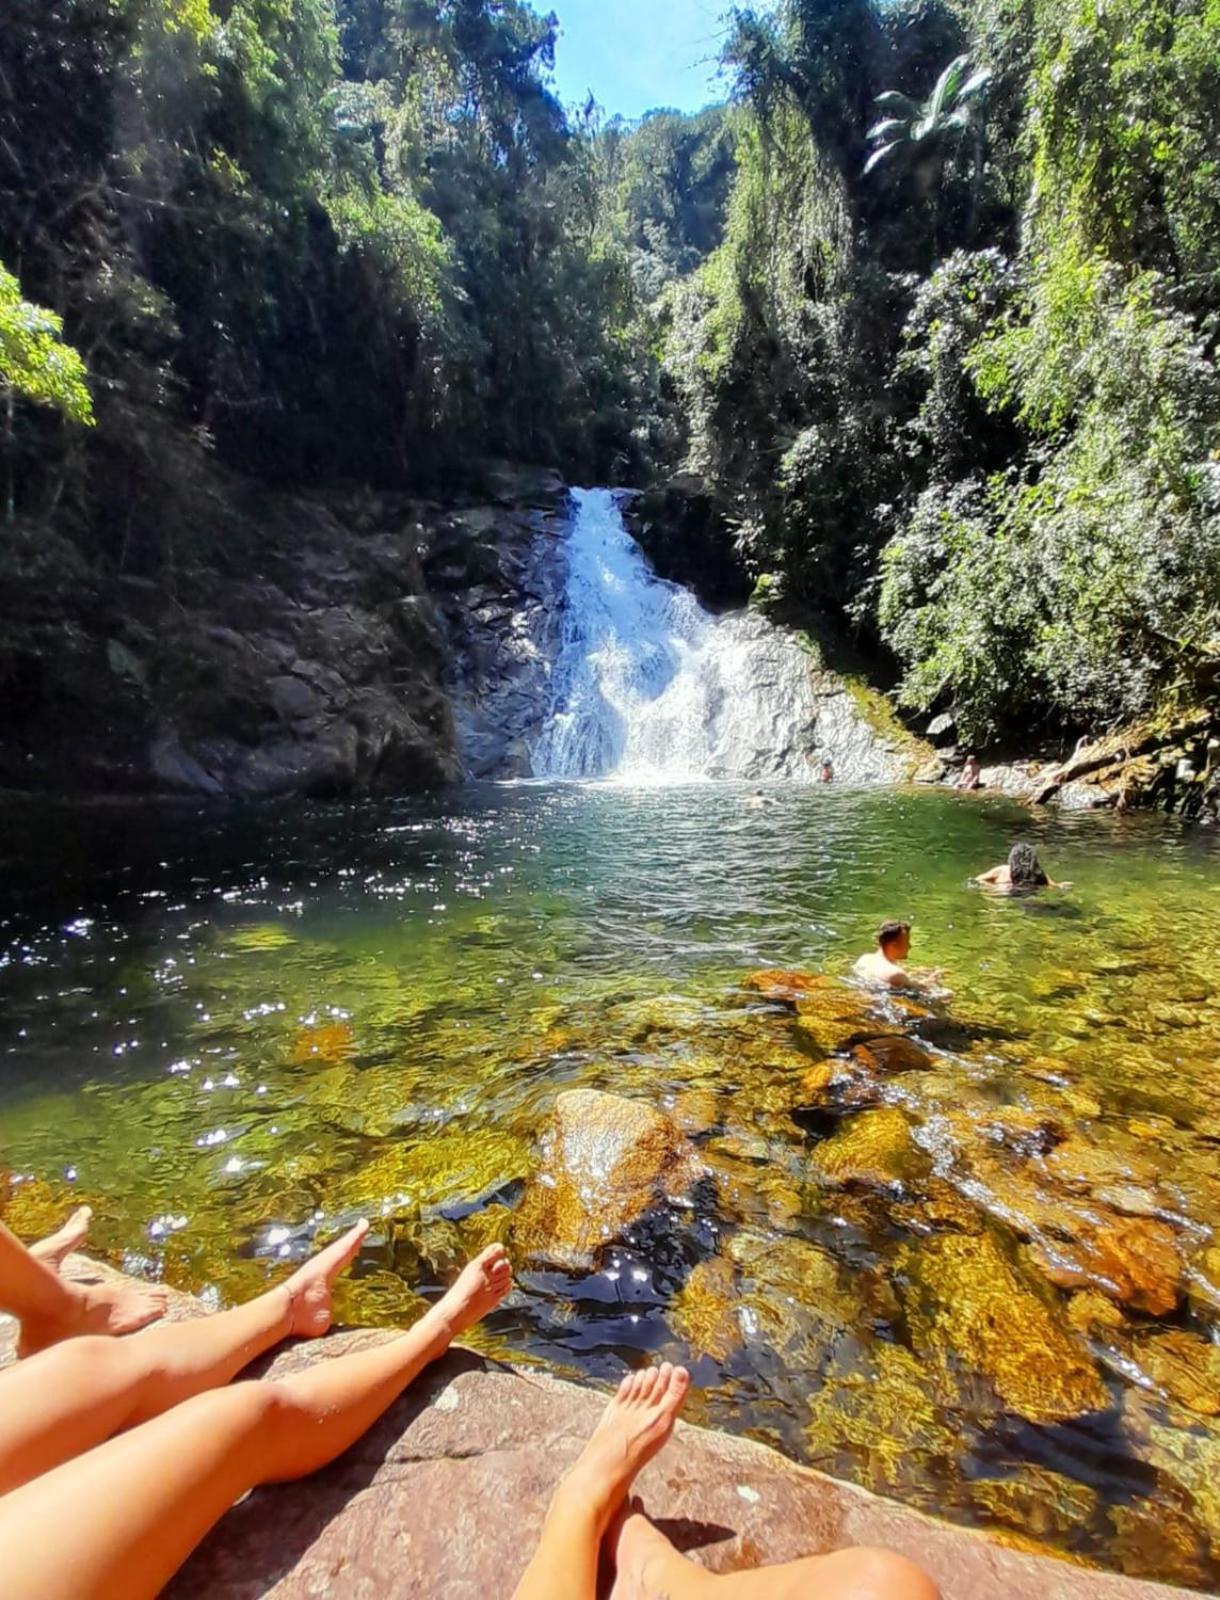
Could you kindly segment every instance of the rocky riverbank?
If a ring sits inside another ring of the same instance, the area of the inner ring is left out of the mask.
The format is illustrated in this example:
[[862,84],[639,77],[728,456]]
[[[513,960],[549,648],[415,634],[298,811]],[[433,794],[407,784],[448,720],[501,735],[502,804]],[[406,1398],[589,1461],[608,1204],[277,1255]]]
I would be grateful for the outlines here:
[[[166,1592],[175,1600],[346,1600],[364,1593],[388,1600],[426,1595],[437,1600],[508,1600],[536,1543],[550,1495],[595,1424],[603,1398],[580,1387],[455,1351],[423,1377],[356,1446],[331,1467],[302,1482],[260,1489],[228,1513]],[[760,1445],[680,1424],[673,1442],[637,1484],[647,1510],[696,1562],[713,1572],[735,1572],[859,1544],[895,1549],[924,1565],[948,1600],[1161,1600],[1180,1592],[1041,1558],[995,1540],[948,1526],[794,1464]],[[286,1349],[269,1364],[276,1377],[392,1334],[355,1331]],[[207,1314],[199,1301],[175,1295],[171,1314],[177,1318]],[[70,1266],[78,1277],[108,1270],[76,1256]]]

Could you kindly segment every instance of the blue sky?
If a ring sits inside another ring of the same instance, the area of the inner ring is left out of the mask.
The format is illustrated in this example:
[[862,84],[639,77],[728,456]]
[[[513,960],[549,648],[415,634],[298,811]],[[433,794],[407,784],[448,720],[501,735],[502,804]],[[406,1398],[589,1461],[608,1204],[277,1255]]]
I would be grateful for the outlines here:
[[561,26],[554,86],[564,103],[582,103],[590,91],[609,117],[618,114],[633,118],[657,106],[693,110],[725,97],[715,79],[716,61],[725,29],[722,19],[733,0],[536,0],[537,11],[555,10]]

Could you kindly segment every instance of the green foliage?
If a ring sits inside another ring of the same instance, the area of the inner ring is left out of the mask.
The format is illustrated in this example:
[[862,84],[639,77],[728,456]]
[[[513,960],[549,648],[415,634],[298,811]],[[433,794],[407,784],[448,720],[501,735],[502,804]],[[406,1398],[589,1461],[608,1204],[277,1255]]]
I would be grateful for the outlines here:
[[86,369],[78,352],[62,341],[63,323],[60,317],[22,299],[19,281],[0,264],[0,390],[8,389],[23,398],[56,409],[74,423],[93,425],[93,408],[86,381]]
[[988,68],[971,71],[969,57],[963,54],[954,58],[944,69],[927,99],[920,105],[900,91],[890,90],[876,97],[876,105],[890,114],[868,131],[867,138],[874,147],[865,165],[865,175],[899,151],[916,152],[927,146],[940,144],[969,130],[979,117],[981,97],[992,76]]

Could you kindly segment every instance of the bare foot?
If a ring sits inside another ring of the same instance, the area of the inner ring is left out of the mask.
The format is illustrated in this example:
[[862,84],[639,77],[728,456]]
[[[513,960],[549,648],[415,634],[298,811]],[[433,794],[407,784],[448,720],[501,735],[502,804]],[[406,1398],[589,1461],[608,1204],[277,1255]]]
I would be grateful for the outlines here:
[[26,1357],[65,1339],[86,1335],[121,1335],[133,1333],[164,1316],[168,1303],[168,1292],[162,1287],[125,1279],[87,1283],[61,1280],[65,1295],[62,1308],[53,1315],[23,1318],[17,1350],[18,1357]]
[[450,1339],[456,1338],[486,1316],[502,1302],[512,1288],[512,1270],[503,1244],[493,1244],[465,1266],[457,1280],[433,1309],[448,1331]]
[[290,1305],[288,1337],[317,1338],[326,1333],[331,1325],[332,1311],[332,1291],[334,1280],[355,1258],[369,1229],[369,1222],[362,1219],[344,1235],[303,1265],[284,1285],[288,1293]]
[[601,1536],[623,1502],[636,1476],[662,1449],[672,1434],[676,1420],[688,1392],[690,1380],[686,1369],[667,1364],[642,1370],[625,1377],[559,1494],[593,1512]]
[[608,1537],[608,1548],[612,1554],[615,1577],[610,1600],[657,1600],[670,1591],[674,1569],[694,1568],[643,1513],[639,1500],[624,1505],[617,1524]]
[[47,1238],[30,1246],[29,1253],[40,1262],[58,1271],[67,1255],[80,1247],[87,1234],[92,1215],[91,1207],[83,1206],[76,1210],[62,1227]]

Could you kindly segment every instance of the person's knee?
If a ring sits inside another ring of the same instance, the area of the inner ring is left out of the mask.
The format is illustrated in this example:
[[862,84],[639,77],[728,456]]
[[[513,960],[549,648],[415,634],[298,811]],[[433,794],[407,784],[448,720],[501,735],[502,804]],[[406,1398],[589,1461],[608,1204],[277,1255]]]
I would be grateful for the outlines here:
[[844,1553],[845,1578],[849,1577],[852,1600],[939,1600],[939,1590],[922,1568],[898,1553],[880,1548],[861,1547]]

